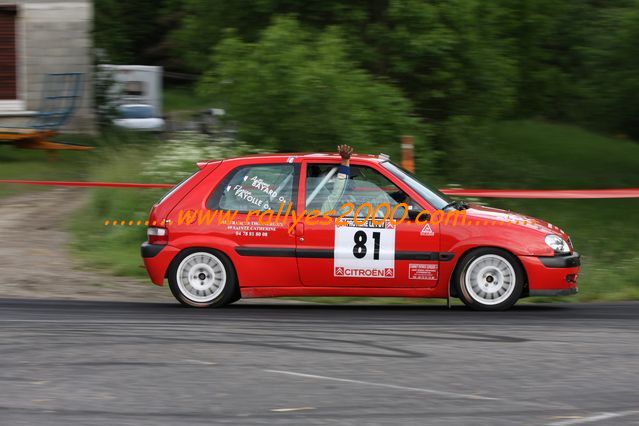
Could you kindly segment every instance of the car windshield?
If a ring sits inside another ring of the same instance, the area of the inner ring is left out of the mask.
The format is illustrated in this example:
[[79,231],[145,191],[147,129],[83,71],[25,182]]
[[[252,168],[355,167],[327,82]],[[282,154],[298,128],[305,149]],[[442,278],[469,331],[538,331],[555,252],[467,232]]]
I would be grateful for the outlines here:
[[119,110],[121,118],[128,119],[154,118],[153,107],[146,105],[136,105],[134,106],[120,106]]
[[436,209],[441,209],[450,204],[453,200],[441,192],[436,188],[420,182],[416,176],[400,167],[389,161],[383,161],[382,166],[388,170],[421,196],[432,206]]

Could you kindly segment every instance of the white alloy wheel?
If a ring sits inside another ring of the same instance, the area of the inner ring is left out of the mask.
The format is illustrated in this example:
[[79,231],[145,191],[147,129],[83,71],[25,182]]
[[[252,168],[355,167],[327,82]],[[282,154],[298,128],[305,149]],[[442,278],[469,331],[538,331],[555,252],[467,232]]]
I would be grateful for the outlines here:
[[195,302],[206,303],[213,301],[223,292],[227,283],[227,274],[224,265],[220,259],[212,253],[204,252],[196,252],[189,255],[182,260],[178,266],[175,278],[179,289],[183,296]]
[[517,278],[513,266],[508,260],[501,256],[494,254],[486,254],[478,257],[469,264],[464,275],[464,280],[463,284],[467,293],[473,300],[482,305],[497,305],[508,299],[512,294],[515,289]]

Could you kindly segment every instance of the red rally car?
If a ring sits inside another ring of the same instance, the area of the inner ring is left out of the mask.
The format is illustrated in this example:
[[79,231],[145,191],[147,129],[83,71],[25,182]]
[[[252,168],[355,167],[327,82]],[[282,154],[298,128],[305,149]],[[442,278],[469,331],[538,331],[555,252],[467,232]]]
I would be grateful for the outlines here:
[[242,298],[288,296],[385,296],[443,298],[456,297],[472,308],[484,310],[509,309],[520,297],[576,294],[580,255],[574,251],[569,237],[560,229],[546,222],[512,212],[454,201],[390,161],[387,156],[353,155],[347,176],[339,172],[340,157],[335,154],[275,154],[250,156],[198,163],[198,171],[167,193],[150,211],[148,240],[140,247],[144,263],[153,283],[161,286],[167,278],[173,295],[183,304],[197,307],[222,306]]

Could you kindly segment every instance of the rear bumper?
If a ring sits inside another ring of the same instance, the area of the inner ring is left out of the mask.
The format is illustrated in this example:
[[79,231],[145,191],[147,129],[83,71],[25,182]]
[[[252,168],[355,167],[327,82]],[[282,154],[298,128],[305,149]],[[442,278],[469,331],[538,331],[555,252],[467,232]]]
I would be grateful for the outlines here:
[[154,257],[163,250],[166,246],[166,244],[153,244],[146,242],[144,242],[141,246],[141,256],[144,258],[150,258]]
[[169,245],[150,244],[146,242],[141,245],[141,253],[145,267],[150,278],[153,283],[159,286],[163,285],[168,268],[175,256],[179,253],[179,249]]
[[574,254],[563,256],[544,257],[530,256],[521,256],[519,257],[526,271],[528,283],[528,296],[562,296],[576,294],[578,291],[577,281],[579,272],[580,260],[580,255],[575,252]]

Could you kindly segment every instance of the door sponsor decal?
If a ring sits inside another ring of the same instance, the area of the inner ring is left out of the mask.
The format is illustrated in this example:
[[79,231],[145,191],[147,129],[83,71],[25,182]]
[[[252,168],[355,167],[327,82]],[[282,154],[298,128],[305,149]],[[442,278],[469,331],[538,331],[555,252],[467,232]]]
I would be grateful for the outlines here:
[[395,278],[395,227],[388,222],[376,225],[369,221],[362,225],[356,225],[349,221],[347,225],[335,226],[334,257],[334,276],[339,277]]
[[437,280],[438,276],[438,264],[409,264],[409,279],[420,280]]
[[430,224],[427,223],[422,229],[420,233],[421,236],[434,236],[434,233],[431,227],[430,228]]

